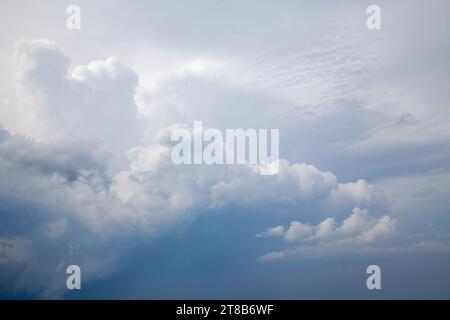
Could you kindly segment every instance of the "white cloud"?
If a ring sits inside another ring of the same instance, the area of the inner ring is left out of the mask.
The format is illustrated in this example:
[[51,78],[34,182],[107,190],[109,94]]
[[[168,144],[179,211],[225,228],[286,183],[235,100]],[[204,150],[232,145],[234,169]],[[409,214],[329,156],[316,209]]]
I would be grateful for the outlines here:
[[286,241],[296,241],[298,240],[307,238],[311,236],[313,232],[313,227],[307,224],[304,224],[300,222],[296,221],[292,221],[284,237]]
[[47,142],[64,141],[83,141],[98,142],[106,151],[115,153],[114,162],[118,158],[124,160],[124,152],[137,144],[142,134],[143,123],[138,117],[138,110],[134,99],[138,82],[137,74],[127,67],[116,57],[91,62],[86,65],[76,66],[71,74],[69,72],[70,62],[57,45],[48,40],[23,40],[17,42],[14,52],[14,61],[16,69],[16,96],[13,104],[5,105],[0,109],[1,119],[0,125],[11,132],[18,133]]
[[370,244],[380,238],[391,235],[395,230],[397,225],[397,221],[389,216],[385,215],[377,221],[375,225],[360,235],[359,234],[359,239]]
[[218,207],[232,203],[240,203],[244,205],[259,205],[262,201],[276,203],[288,203],[300,206],[305,203],[320,205],[323,209],[327,208],[341,211],[350,209],[356,206],[383,209],[387,207],[387,202],[382,190],[364,180],[347,183],[339,183],[336,176],[330,172],[323,172],[311,165],[300,163],[290,163],[282,159],[279,164],[279,172],[276,176],[270,177],[258,176],[251,170],[244,170],[241,174],[233,176],[228,175],[228,178],[221,181],[211,187],[211,193],[212,205]]
[[264,232],[260,233],[256,235],[256,238],[267,237],[280,237],[284,235],[285,231],[285,230],[284,226],[280,225],[272,228],[270,228]]
[[367,209],[361,209],[356,207],[352,210],[352,214],[347,218],[343,222],[341,226],[339,227],[338,232],[344,236],[354,236],[366,230],[373,225],[373,218],[369,216],[369,213]]
[[271,228],[261,234],[268,236],[284,237],[286,243],[302,243],[277,252],[271,252],[261,257],[262,260],[271,260],[289,257],[305,258],[318,257],[330,254],[348,254],[351,250],[355,253],[367,251],[376,250],[386,244],[378,242],[394,235],[398,229],[398,221],[390,216],[385,215],[377,219],[370,216],[367,209],[362,209],[355,207],[351,215],[343,221],[339,227],[336,227],[336,222],[334,218],[327,218],[316,225],[305,224],[298,221],[292,221],[288,229],[285,232],[282,226],[277,227],[280,232],[274,233],[270,233]]
[[335,231],[334,229],[335,225],[335,221],[334,218],[328,218],[324,220],[317,226],[313,238],[318,239],[326,239],[333,235]]

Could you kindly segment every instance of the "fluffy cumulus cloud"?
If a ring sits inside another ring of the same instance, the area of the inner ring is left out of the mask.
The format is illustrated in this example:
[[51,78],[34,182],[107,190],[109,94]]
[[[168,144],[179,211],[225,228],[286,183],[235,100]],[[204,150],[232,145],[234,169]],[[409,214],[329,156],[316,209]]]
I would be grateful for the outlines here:
[[70,72],[70,61],[56,44],[46,39],[21,40],[16,43],[13,56],[16,81],[16,97],[8,104],[3,106],[1,112],[2,118],[1,125],[10,132],[23,134],[28,137],[48,142],[67,141],[79,141],[98,142],[102,148],[124,158],[124,152],[139,142],[141,124],[134,98],[138,81],[136,73],[126,66],[116,57],[91,62],[86,65],[77,66]]
[[292,221],[288,227],[278,226],[270,229],[257,235],[257,237],[278,237],[282,239],[291,246],[281,251],[274,251],[266,254],[261,257],[262,260],[273,260],[285,258],[297,258],[306,259],[326,255],[330,255],[387,250],[386,246],[393,245],[384,241],[394,235],[398,230],[398,221],[387,214],[377,218],[370,216],[368,210],[355,207],[352,211],[351,215],[342,221],[340,225],[337,224],[334,218],[327,218],[316,225],[305,223],[298,221]]

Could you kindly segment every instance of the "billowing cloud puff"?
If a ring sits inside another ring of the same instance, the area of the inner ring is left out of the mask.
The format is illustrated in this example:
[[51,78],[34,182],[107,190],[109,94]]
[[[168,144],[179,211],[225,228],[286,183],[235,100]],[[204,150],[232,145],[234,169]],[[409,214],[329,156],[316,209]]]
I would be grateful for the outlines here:
[[273,228],[270,228],[266,231],[258,235],[259,238],[262,235],[266,237],[279,237],[284,239],[288,243],[299,243],[301,244],[276,252],[271,252],[261,257],[262,260],[271,260],[290,257],[293,258],[311,258],[309,257],[331,254],[340,254],[352,251],[356,252],[376,250],[382,248],[386,245],[382,240],[394,235],[398,228],[398,221],[387,215],[377,218],[370,216],[368,210],[356,207],[352,210],[352,214],[342,222],[340,226],[336,227],[336,222],[334,218],[327,218],[316,225],[307,224],[297,221],[292,221],[287,229],[282,226],[276,227],[279,232],[272,232]]
[[279,237],[284,235],[285,234],[285,230],[284,226],[280,225],[281,226],[278,226],[270,228],[263,232],[256,235],[256,238],[267,237]]
[[132,147],[139,141],[142,122],[138,117],[138,112],[134,98],[138,82],[137,74],[127,67],[116,57],[91,62],[86,65],[76,66],[70,74],[70,61],[55,44],[45,39],[39,40],[21,40],[17,42],[14,52],[14,62],[16,69],[16,100],[13,105],[5,106],[1,111],[3,118],[0,124],[10,132],[18,133],[47,142],[62,141],[91,141],[100,143],[103,148],[122,158],[126,150]]
[[[330,172],[323,172],[311,165],[298,163],[290,164],[285,160],[280,160],[280,172],[272,177],[254,175],[246,176],[237,176],[220,182],[211,188],[211,197],[214,205],[218,206],[226,204],[239,202],[245,204],[260,203],[261,199],[275,203],[285,202],[300,205],[306,200],[310,203],[315,201],[336,210],[353,206],[365,206],[382,207],[386,205],[386,200],[381,190],[364,180],[360,180],[354,183],[339,183],[336,176]],[[252,189],[251,193],[245,192]]]

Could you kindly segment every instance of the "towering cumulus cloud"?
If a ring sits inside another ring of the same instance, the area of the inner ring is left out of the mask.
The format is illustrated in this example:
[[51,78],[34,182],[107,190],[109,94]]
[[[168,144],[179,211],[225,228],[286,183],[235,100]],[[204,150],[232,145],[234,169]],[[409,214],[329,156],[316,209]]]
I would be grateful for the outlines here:
[[[293,14],[304,10],[273,9],[257,3],[261,15],[242,21],[235,11],[213,5],[205,19],[187,9],[178,19],[194,14],[198,24],[184,23],[193,35],[191,40],[179,37],[183,30],[158,25],[161,20],[135,17],[140,29],[151,30],[151,37],[138,33],[136,39],[152,39],[152,47],[129,50],[127,36],[111,22],[111,28],[123,37],[124,46],[112,45],[102,34],[105,50],[76,50],[63,40],[60,46],[48,39],[19,39],[8,51],[12,62],[0,62],[9,67],[7,86],[0,94],[0,295],[61,298],[67,294],[65,269],[72,264],[79,265],[83,274],[82,287],[113,276],[125,270],[131,254],[144,255],[146,259],[165,259],[172,248],[166,238],[177,234],[183,243],[195,238],[195,232],[225,228],[218,217],[232,217],[234,226],[214,236],[226,243],[225,248],[244,248],[226,253],[226,258],[240,267],[245,264],[268,270],[286,262],[398,252],[449,251],[448,226],[448,133],[447,90],[428,89],[428,83],[412,71],[404,70],[403,64],[423,65],[403,59],[401,52],[409,52],[395,40],[403,34],[389,33],[394,38],[382,43],[390,50],[371,46],[378,40],[352,25],[333,28],[336,32],[316,40],[314,31],[327,29]],[[194,121],[202,121],[205,128],[280,129],[280,156],[277,175],[261,175],[262,165],[175,165],[171,158],[173,131],[181,128],[191,131]],[[228,16],[227,26],[240,26],[233,36],[214,23],[209,14]],[[84,26],[72,36],[89,37],[90,44],[101,38],[94,27],[84,34]],[[224,41],[210,47],[210,34],[199,34],[197,28],[209,31]],[[154,243],[160,244],[159,255],[139,249]],[[432,75],[448,80],[439,67],[431,64]],[[335,10],[333,17],[357,16],[354,10],[345,13]],[[207,239],[202,239],[206,248],[196,248],[196,259],[207,251]],[[225,277],[227,265],[209,273]],[[267,21],[270,32],[261,32],[261,21]],[[216,266],[213,256],[204,268]],[[406,92],[414,92],[407,98],[398,99]],[[143,7],[142,12],[156,12]]]
[[[17,97],[14,104],[2,106],[2,114],[8,114],[8,120],[3,122],[0,145],[0,189],[2,222],[1,231],[1,252],[2,286],[45,296],[57,296],[64,291],[64,267],[75,262],[82,265],[86,281],[107,276],[120,268],[122,259],[127,249],[135,243],[190,222],[202,212],[232,205],[251,207],[278,204],[293,207],[307,203],[320,207],[385,206],[386,201],[381,191],[363,180],[353,183],[339,183],[334,173],[321,171],[311,165],[292,163],[281,159],[279,175],[273,176],[260,176],[257,166],[175,166],[170,159],[170,143],[166,137],[176,126],[161,129],[157,139],[142,146],[145,115],[139,113],[134,99],[138,83],[138,75],[114,57],[75,67],[70,74],[70,61],[55,44],[47,40],[21,40],[16,45],[14,55]],[[116,160],[126,156],[128,163]],[[290,228],[285,235],[292,233]]]

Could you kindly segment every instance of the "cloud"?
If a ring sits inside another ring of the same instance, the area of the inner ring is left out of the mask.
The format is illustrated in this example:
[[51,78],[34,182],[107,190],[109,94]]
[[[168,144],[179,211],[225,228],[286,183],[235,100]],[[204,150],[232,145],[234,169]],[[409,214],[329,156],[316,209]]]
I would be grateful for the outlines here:
[[34,141],[19,135],[11,135],[6,130],[2,130],[3,137],[0,141],[0,160],[3,165],[12,167],[25,168],[30,171],[39,172],[45,175],[52,175],[57,174],[71,181],[75,180],[90,171],[95,171],[101,175],[105,175],[106,167],[105,165],[106,155],[94,151],[98,146],[94,143],[80,143],[75,142],[63,144],[60,143],[56,144]]
[[280,225],[272,228],[270,228],[264,232],[260,233],[255,236],[256,238],[267,237],[279,237],[285,234],[285,230],[284,226]]
[[[339,227],[336,227],[336,222],[334,218],[327,218],[315,226],[297,221],[292,221],[286,231],[283,226],[277,227],[278,232],[271,232],[272,228],[262,233],[267,237],[281,237],[288,243],[303,243],[283,250],[278,252],[271,252],[262,256],[261,259],[265,261],[284,258],[305,258],[318,257],[330,254],[348,254],[352,249],[354,253],[379,249],[380,245],[387,245],[381,241],[392,236],[398,231],[398,221],[387,215],[377,218],[370,216],[368,210],[355,207],[352,211],[351,215],[343,221]],[[390,246],[394,246],[391,242]]]
[[17,238],[0,238],[0,266],[8,262],[15,262],[13,263],[21,262],[25,260],[32,254],[30,250],[30,244],[27,239]]
[[[240,65],[218,59],[190,58],[181,68],[163,75],[153,88],[142,88],[138,74],[115,56],[72,67],[70,60],[55,43],[47,40],[22,40],[17,43],[14,53],[16,76],[14,83],[16,94],[12,104],[0,104],[1,124],[7,130],[0,130],[0,166],[1,262],[2,286],[47,297],[58,297],[65,293],[65,266],[74,263],[82,267],[85,282],[111,275],[122,267],[128,253],[136,244],[184,228],[201,216],[217,210],[268,212],[291,212],[288,226],[279,225],[257,234],[257,238],[280,238],[287,245],[286,249],[269,253],[261,259],[266,260],[294,257],[317,257],[346,253],[359,253],[393,249],[397,245],[386,241],[399,232],[400,218],[390,206],[395,189],[388,197],[377,181],[338,177],[330,167],[308,164],[309,149],[320,155],[327,165],[337,157],[342,160],[352,156],[347,147],[366,137],[367,130],[386,120],[376,111],[364,109],[367,101],[337,100],[347,95],[364,66],[364,61],[346,61],[342,73],[332,57],[335,47],[292,55],[286,63],[283,56],[272,66],[273,51],[245,77]],[[167,139],[176,127],[188,128],[193,121],[202,119],[207,127],[228,128],[269,128],[280,125],[287,156],[280,160],[279,175],[261,177],[258,166],[175,166],[170,159],[171,142]],[[350,45],[345,47],[340,59],[361,56]],[[413,126],[416,122],[405,116],[397,126]],[[327,67],[332,67],[336,77],[329,75]],[[270,68],[283,71],[276,77]]]
[[[71,264],[77,264],[83,267],[83,277],[87,282],[109,275],[118,270],[130,245],[120,241],[123,234],[106,222],[113,220],[114,205],[113,198],[106,196],[108,181],[102,155],[89,146],[72,144],[65,145],[33,141],[21,136],[5,134],[3,130],[3,137],[0,146],[0,207],[2,244],[0,270],[2,277],[0,282],[2,291],[7,290],[11,293],[23,293],[51,298],[59,297],[64,293],[65,283],[65,267]],[[116,249],[110,251],[111,246]]]
[[[257,208],[263,206],[292,206],[292,201],[301,203],[318,202],[329,197],[332,190],[338,188],[337,178],[331,173],[321,171],[312,166],[303,164],[290,164],[283,159],[279,176],[262,177],[255,166],[175,166],[170,159],[170,147],[163,132],[158,143],[147,146],[137,146],[128,151],[129,167],[112,175],[106,170],[108,158],[97,145],[51,143],[33,140],[22,136],[10,134],[3,130],[0,146],[0,197],[2,201],[0,208],[4,223],[0,229],[1,235],[13,234],[29,243],[29,249],[22,255],[27,258],[19,260],[14,257],[19,255],[6,254],[2,269],[7,275],[13,270],[25,270],[10,279],[15,279],[17,290],[25,290],[46,297],[59,297],[64,291],[64,266],[74,263],[82,267],[85,281],[101,278],[119,270],[130,246],[141,241],[147,241],[159,235],[188,225],[202,213],[228,206],[241,206],[249,208]],[[325,237],[330,230],[326,220],[315,231],[316,237]],[[283,233],[284,228],[275,228],[260,236],[271,236]],[[18,212],[22,212],[22,219],[18,219]],[[281,197],[283,189],[287,196]]]
[[298,221],[292,221],[284,237],[286,241],[294,241],[310,237],[313,233],[313,227],[307,224],[304,224]]
[[345,236],[354,236],[360,233],[364,230],[369,226],[373,225],[373,218],[369,216],[369,213],[367,209],[354,208],[351,215],[343,221],[342,225],[339,227],[338,232]]
[[397,221],[389,216],[384,216],[378,220],[375,225],[368,230],[361,234],[359,237],[363,242],[371,243],[378,239],[392,234],[395,230],[397,223]]
[[[175,121],[180,114],[189,114],[193,117],[212,115],[210,125],[226,126],[235,118],[225,117],[229,103],[247,101],[241,114],[252,114],[262,106],[269,107],[272,100],[260,90],[232,82],[226,77],[216,77],[205,69],[212,68],[210,63],[196,63],[182,70],[181,76],[170,80],[168,88],[154,92],[160,104],[137,105],[135,97],[139,83],[137,74],[115,57],[95,61],[76,67],[70,72],[70,61],[55,44],[47,40],[20,40],[15,47],[16,85],[17,99],[13,109],[4,105],[0,112],[9,116],[0,135],[0,197],[3,201],[0,209],[5,221],[0,234],[23,239],[28,246],[17,246],[22,252],[34,252],[20,261],[5,253],[7,270],[21,269],[16,278],[19,290],[29,290],[45,296],[58,296],[64,292],[64,266],[74,262],[81,264],[86,281],[100,278],[119,270],[129,248],[137,243],[190,224],[196,217],[209,211],[235,206],[243,208],[286,207],[356,206],[381,207],[387,205],[382,192],[363,180],[352,183],[339,183],[334,173],[321,171],[312,165],[281,160],[279,174],[275,176],[260,176],[258,166],[175,166],[170,159],[171,142],[167,139],[175,128],[190,125]],[[314,228],[314,238],[326,238],[334,230],[330,219]],[[260,236],[280,235],[285,229],[275,228]],[[146,131],[139,124],[139,114],[150,121]],[[167,106],[167,97],[174,97],[173,104]],[[145,113],[145,107],[157,108],[153,112]],[[219,114],[211,113],[210,105],[214,105]],[[298,237],[292,227],[286,233]],[[224,97],[222,103],[216,104],[218,97]],[[26,222],[16,216],[21,212]],[[378,231],[366,237],[377,237]]]
[[[289,203],[300,206],[306,201],[311,204],[317,203],[325,207],[332,207],[341,209],[357,206],[384,208],[387,204],[383,191],[363,180],[347,183],[339,183],[336,176],[330,172],[323,172],[311,165],[300,163],[289,164],[286,160],[281,160],[279,172],[276,176],[270,177],[259,176],[252,174],[248,175],[231,177],[218,183],[211,188],[211,196],[214,206],[222,206],[228,203],[257,204],[263,199],[267,202],[278,203]],[[247,190],[253,190],[250,194]]]
[[116,57],[110,57],[104,60],[93,61],[85,65],[76,66],[70,74],[70,61],[54,42],[44,39],[31,40],[23,39],[16,43],[14,51],[14,63],[16,71],[16,95],[14,104],[3,106],[1,113],[3,117],[2,126],[9,131],[47,142],[64,141],[84,141],[100,143],[102,147],[123,160],[125,151],[134,146],[140,139],[143,126],[142,120],[138,116],[137,106],[134,99],[138,83],[138,77],[134,71],[127,67]]

